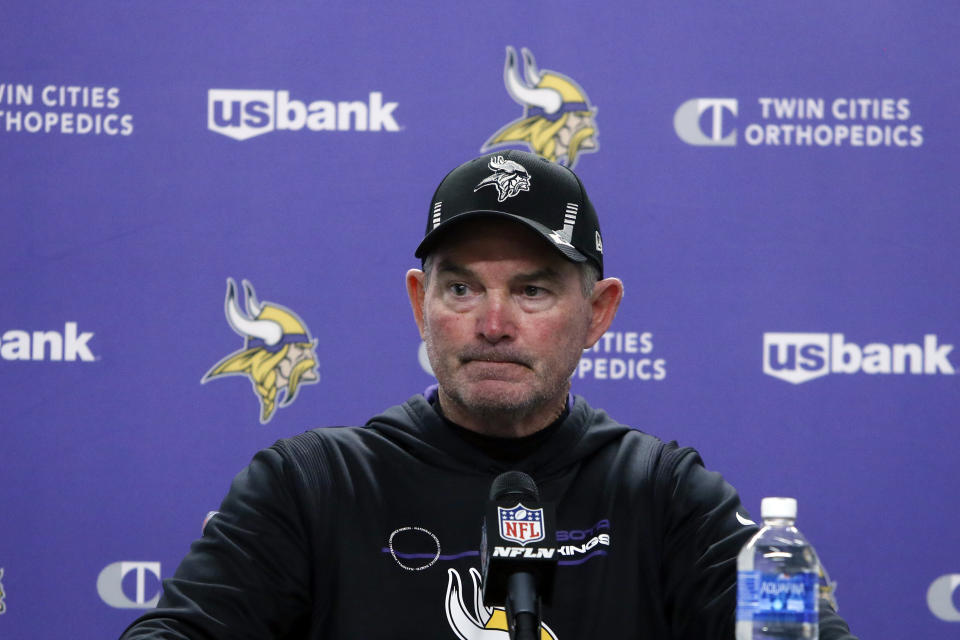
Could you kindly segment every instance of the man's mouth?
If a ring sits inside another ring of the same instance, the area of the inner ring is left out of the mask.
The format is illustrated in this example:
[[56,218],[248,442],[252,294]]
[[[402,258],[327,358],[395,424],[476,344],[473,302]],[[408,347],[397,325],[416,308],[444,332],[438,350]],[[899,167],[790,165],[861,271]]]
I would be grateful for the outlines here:
[[482,363],[486,363],[495,365],[502,364],[509,364],[530,368],[526,360],[516,354],[498,353],[467,353],[460,356],[461,363],[465,364],[473,362]]

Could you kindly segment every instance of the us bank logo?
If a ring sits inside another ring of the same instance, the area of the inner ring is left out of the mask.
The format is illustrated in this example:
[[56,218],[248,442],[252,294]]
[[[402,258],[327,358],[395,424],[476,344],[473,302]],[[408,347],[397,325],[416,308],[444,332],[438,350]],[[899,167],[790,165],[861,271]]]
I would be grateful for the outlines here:
[[955,347],[951,344],[940,344],[937,334],[925,334],[922,343],[903,343],[889,344],[873,342],[862,346],[850,341],[841,333],[765,333],[763,337],[763,373],[793,384],[798,384],[831,374],[908,375],[953,375],[956,371],[948,356]]
[[97,591],[102,600],[111,607],[125,609],[147,609],[156,607],[160,597],[161,566],[159,562],[123,561],[110,564],[101,571],[97,580]]
[[351,131],[374,132],[397,132],[401,128],[394,116],[399,103],[384,100],[383,93],[371,90],[365,100],[335,101],[324,99],[311,100],[291,97],[291,92],[286,90],[210,89],[208,93],[208,129],[234,139],[243,140],[274,131],[342,132]]
[[830,99],[818,97],[785,97],[764,96],[745,100],[729,97],[704,97],[685,100],[674,112],[673,124],[677,138],[690,145],[704,147],[733,147],[743,142],[748,146],[783,147],[863,147],[910,148],[923,146],[924,140],[924,127],[914,121],[910,100],[906,98],[838,97]]
[[89,343],[95,334],[91,332],[78,330],[78,322],[67,321],[64,325],[64,330],[32,331],[13,329],[4,332],[0,338],[0,359],[7,361],[41,361],[94,362],[100,358],[91,350]]

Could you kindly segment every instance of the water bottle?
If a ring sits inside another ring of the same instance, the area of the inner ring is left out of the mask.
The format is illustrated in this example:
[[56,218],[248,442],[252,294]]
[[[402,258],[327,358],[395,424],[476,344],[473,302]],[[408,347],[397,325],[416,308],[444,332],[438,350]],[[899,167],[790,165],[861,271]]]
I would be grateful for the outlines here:
[[738,555],[738,591],[736,621],[736,640],[795,639],[818,640],[818,626],[819,563],[814,549],[795,526],[797,504],[794,498],[767,497],[763,499],[761,505],[763,527],[744,547]]

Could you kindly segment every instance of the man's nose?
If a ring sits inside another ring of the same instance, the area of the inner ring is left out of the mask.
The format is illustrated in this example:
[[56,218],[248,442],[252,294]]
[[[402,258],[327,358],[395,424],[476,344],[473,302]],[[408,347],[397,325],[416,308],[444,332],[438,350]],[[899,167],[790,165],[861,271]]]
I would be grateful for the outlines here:
[[510,295],[488,292],[480,309],[477,319],[477,334],[489,342],[494,343],[515,337],[516,333],[516,310]]

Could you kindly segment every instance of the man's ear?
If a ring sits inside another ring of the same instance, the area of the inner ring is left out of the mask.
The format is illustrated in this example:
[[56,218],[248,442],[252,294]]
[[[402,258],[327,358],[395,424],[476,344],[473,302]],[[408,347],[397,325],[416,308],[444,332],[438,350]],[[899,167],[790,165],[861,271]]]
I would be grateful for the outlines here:
[[424,339],[424,308],[425,292],[424,271],[417,269],[409,269],[405,276],[406,288],[414,316],[421,338]]
[[610,327],[612,323],[624,293],[623,283],[618,278],[605,278],[595,284],[590,300],[592,314],[591,321],[587,336],[587,343],[584,348],[591,348]]

